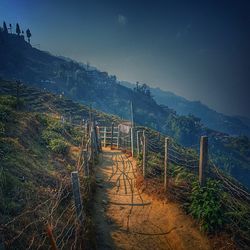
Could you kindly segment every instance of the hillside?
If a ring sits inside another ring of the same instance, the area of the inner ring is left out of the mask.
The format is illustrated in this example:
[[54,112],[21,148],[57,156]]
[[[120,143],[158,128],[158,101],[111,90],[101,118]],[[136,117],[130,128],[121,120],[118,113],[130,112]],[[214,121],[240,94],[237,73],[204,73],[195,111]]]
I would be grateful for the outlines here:
[[[161,88],[156,88],[150,87],[150,90],[154,98],[158,104],[167,106],[172,109],[176,111],[180,115],[187,115],[191,114],[201,119],[201,121],[206,127],[229,134],[234,136],[241,135],[245,135],[250,137],[250,124],[249,119],[245,117],[229,116],[225,115],[214,110],[203,104],[199,101],[190,101],[169,91],[165,91],[160,89]],[[128,82],[123,81],[121,84],[132,89],[136,86]]]
[[[154,100],[143,93],[136,92],[119,84],[115,76],[110,76],[105,72],[101,72],[95,69],[89,69],[76,62],[56,57],[32,47],[20,37],[13,35],[0,33],[0,54],[2,59],[0,62],[0,76],[4,79],[18,79],[33,86],[53,92],[57,94],[62,94],[69,98],[84,104],[90,105],[94,108],[101,110],[105,112],[117,115],[126,119],[130,118],[130,103],[133,102],[134,106],[134,114],[135,122],[152,128],[175,137],[180,142],[187,145],[193,145],[203,132],[203,127],[198,121],[192,118],[178,117],[174,111],[166,107],[159,106]],[[186,122],[186,129],[179,128],[182,132],[178,132],[175,128],[180,122],[184,128]]]
[[[70,100],[30,87],[23,85],[19,88],[20,97],[16,99],[16,83],[5,81],[0,81],[0,159],[1,163],[0,172],[0,233],[4,232],[4,239],[9,249],[49,249],[49,242],[44,231],[46,223],[54,226],[53,232],[57,237],[56,241],[60,249],[68,249],[74,243],[78,228],[77,222],[75,221],[70,179],[70,173],[75,170],[79,155],[79,146],[82,142],[84,130],[80,125],[83,120],[89,119],[89,112],[103,125],[119,121],[117,117],[110,116],[75,103]],[[92,225],[87,221],[86,243],[91,240]],[[87,200],[89,195],[83,186],[83,198]]]
[[85,66],[76,62],[56,57],[46,52],[41,51],[32,47],[20,37],[13,35],[0,33],[0,76],[5,79],[19,79],[26,83],[44,90],[48,90],[87,105],[92,105],[92,107],[108,113],[113,114],[125,119],[130,119],[130,103],[133,102],[134,110],[134,119],[137,124],[147,126],[174,138],[178,143],[188,146],[198,145],[200,136],[205,134],[209,136],[211,153],[219,166],[234,176],[245,185],[249,186],[250,171],[249,166],[250,144],[248,139],[244,137],[234,138],[230,137],[226,134],[208,129],[201,123],[199,119],[193,116],[180,116],[174,110],[162,105],[158,105],[154,99],[142,92],[135,91],[123,86],[117,81],[115,76],[111,76],[106,73]]

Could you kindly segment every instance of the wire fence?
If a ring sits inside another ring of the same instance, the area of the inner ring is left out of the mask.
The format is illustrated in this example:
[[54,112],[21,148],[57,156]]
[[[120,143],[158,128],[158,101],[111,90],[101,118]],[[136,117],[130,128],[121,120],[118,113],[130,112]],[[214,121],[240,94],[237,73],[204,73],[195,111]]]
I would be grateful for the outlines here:
[[[120,134],[118,144],[120,149],[130,152],[134,150],[133,154],[137,156],[139,170],[144,177],[144,181],[149,183],[150,188],[154,187],[157,192],[160,190],[164,191],[163,187],[168,177],[167,184],[168,195],[183,203],[183,204],[190,200],[192,189],[192,179],[200,180],[200,172],[203,167],[203,163],[199,151],[203,147],[198,143],[189,147],[184,147],[176,143],[173,139],[169,138],[169,143],[166,147],[165,137],[157,133],[141,128],[133,128],[133,136],[131,136],[131,128],[128,134]],[[225,211],[226,217],[226,225],[229,225],[224,229],[234,236],[235,243],[242,249],[247,249],[250,244],[250,193],[241,184],[221,170],[213,163],[212,159],[207,159],[206,165],[207,171],[206,179],[210,178],[219,182],[223,192],[218,193],[223,204],[221,208]],[[145,161],[143,158],[145,153]],[[144,142],[146,145],[144,149]],[[178,185],[175,184],[179,181]]]
[[[95,159],[100,151],[99,139],[94,122],[89,123],[79,127],[82,131],[82,135],[81,142],[79,146],[79,155],[75,165],[75,170],[79,179],[79,184],[80,202],[84,201],[84,205],[80,215],[77,214],[77,202],[73,192],[72,173],[70,174],[69,170],[63,169],[57,172],[56,176],[57,182],[55,185],[48,185],[48,187],[37,193],[37,204],[31,207],[28,205],[19,214],[12,218],[8,221],[4,221],[0,226],[0,243],[1,249],[49,249],[53,244],[58,249],[82,249],[83,245],[87,245],[84,241],[84,235],[88,229],[86,225],[86,202],[90,194],[90,177],[93,172],[93,167]],[[80,216],[84,219],[79,220]]]

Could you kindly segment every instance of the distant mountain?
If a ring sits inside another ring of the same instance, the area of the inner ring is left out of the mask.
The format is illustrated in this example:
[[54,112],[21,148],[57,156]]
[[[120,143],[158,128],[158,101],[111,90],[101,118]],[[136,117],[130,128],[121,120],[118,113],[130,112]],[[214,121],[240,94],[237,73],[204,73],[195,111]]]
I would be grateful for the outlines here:
[[[230,134],[234,136],[241,135],[245,135],[250,137],[250,119],[245,117],[237,116],[228,116],[218,112],[210,108],[203,104],[199,101],[190,101],[169,91],[165,91],[158,88],[152,88],[151,86],[150,90],[154,98],[158,104],[165,105],[174,110],[180,115],[187,115],[191,114],[201,119],[201,121],[205,126],[215,130]],[[132,89],[136,86],[136,85],[122,80],[121,84]]]
[[59,95],[63,95],[75,101],[85,104],[90,105],[94,108],[126,119],[130,119],[130,103],[133,102],[134,110],[134,119],[135,123],[149,127],[172,137],[179,143],[185,146],[195,146],[198,150],[199,139],[201,135],[205,135],[209,136],[209,143],[210,155],[216,164],[234,176],[247,186],[249,186],[250,172],[249,160],[250,158],[250,142],[248,138],[244,137],[230,137],[226,133],[220,132],[210,129],[202,124],[199,118],[192,115],[185,116],[176,114],[178,113],[165,105],[159,105],[150,94],[147,88],[134,90],[124,86],[116,79],[116,76],[110,75],[106,72],[102,72],[96,69],[62,57],[60,58],[34,48],[21,37],[11,34],[5,34],[0,31],[0,77],[4,79],[18,79],[32,86],[47,90]]

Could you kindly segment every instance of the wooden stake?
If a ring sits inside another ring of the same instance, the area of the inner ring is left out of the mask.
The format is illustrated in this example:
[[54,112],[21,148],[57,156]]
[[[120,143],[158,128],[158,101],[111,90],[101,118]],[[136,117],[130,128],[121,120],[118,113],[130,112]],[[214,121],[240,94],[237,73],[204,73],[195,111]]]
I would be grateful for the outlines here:
[[147,143],[146,141],[145,130],[143,130],[143,176],[145,179],[146,173],[146,143]]
[[52,227],[51,225],[47,225],[47,229],[45,230],[47,230],[47,234],[51,245],[51,249],[54,250],[58,250],[55,239],[54,238],[52,231]]
[[117,140],[117,149],[119,149],[120,145],[119,146],[120,141],[119,143],[120,139],[120,128],[118,124]]
[[134,135],[133,137],[134,133],[134,129],[132,126],[130,131],[131,133],[131,149],[132,157],[134,157]]
[[111,132],[111,151],[113,147],[113,138],[114,128],[114,124],[112,121]]
[[84,171],[84,176],[89,176],[89,167],[88,158],[88,154],[87,149],[84,149],[83,152],[84,168],[83,167]]
[[107,133],[107,129],[108,128],[104,127],[104,147],[106,147],[106,139]]
[[71,178],[73,194],[74,199],[75,203],[75,205],[77,217],[81,222],[83,218],[82,211],[83,211],[81,195],[80,190],[79,178],[78,173],[77,171],[73,171],[75,172],[71,172]]
[[209,172],[208,165],[208,137],[206,136],[201,136],[200,143],[200,151],[199,168],[199,182],[201,186],[204,186],[206,182],[207,176]]
[[164,163],[164,190],[167,191],[168,181],[167,171],[168,165],[168,152],[169,142],[169,138],[165,138],[165,148]]
[[95,154],[94,139],[94,134],[93,127],[91,127],[91,131],[90,136],[91,134],[90,141],[91,145],[90,143],[91,157],[91,163],[92,165],[91,166],[93,170],[95,163]]
[[137,157],[139,157],[140,151],[140,131],[137,131],[137,138],[136,136],[137,140]]

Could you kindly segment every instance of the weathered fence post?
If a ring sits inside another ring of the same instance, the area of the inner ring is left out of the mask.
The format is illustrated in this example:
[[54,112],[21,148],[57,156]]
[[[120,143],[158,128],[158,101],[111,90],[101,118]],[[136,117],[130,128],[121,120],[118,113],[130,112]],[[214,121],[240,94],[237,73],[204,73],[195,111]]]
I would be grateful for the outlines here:
[[98,144],[99,152],[102,152],[102,141],[100,132],[100,128],[101,127],[97,126],[97,138]]
[[134,157],[134,129],[132,125],[131,130],[131,149],[132,157]]
[[114,124],[112,121],[111,132],[111,151],[113,147],[113,140],[114,128]]
[[169,143],[169,139],[167,136],[165,139],[165,147],[164,162],[164,190],[167,191],[168,181],[167,171],[168,165],[168,151]]
[[90,143],[91,157],[91,164],[92,164],[91,166],[93,170],[95,163],[95,154],[94,139],[94,135],[93,124],[91,127],[90,139]]
[[146,175],[146,152],[147,154],[146,149],[146,145],[147,141],[146,139],[145,130],[143,130],[143,177],[147,176]]
[[117,138],[117,149],[119,149],[120,145],[118,144],[120,144],[119,140],[120,142],[120,131],[119,126],[118,124]]
[[97,123],[93,122],[93,136],[94,140],[93,143],[94,141],[95,156],[97,155],[99,151],[98,140],[97,129],[96,124]]
[[104,127],[104,147],[106,147],[106,141],[107,129],[108,128]]
[[56,241],[53,234],[52,230],[52,226],[48,224],[46,229],[47,231],[47,233],[51,247],[50,249],[54,250],[58,250],[56,243]]
[[206,179],[209,172],[208,159],[208,137],[206,136],[201,136],[200,143],[200,151],[199,168],[199,182],[201,186],[204,186],[206,182]]
[[139,136],[140,132],[141,131],[137,131],[137,138],[136,136],[137,142],[137,157],[139,157],[140,151],[140,134]]
[[88,154],[87,149],[84,149],[83,152],[83,158],[84,164],[83,162],[84,166],[83,168],[84,172],[84,176],[89,176],[89,167],[88,158]]
[[80,191],[80,187],[78,173],[77,171],[73,171],[75,172],[71,172],[71,178],[73,194],[74,199],[75,203],[76,212],[77,216],[78,219],[81,220],[83,219],[82,210],[83,210],[82,203],[81,195]]

